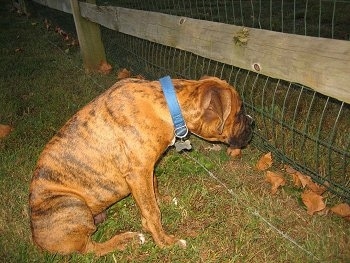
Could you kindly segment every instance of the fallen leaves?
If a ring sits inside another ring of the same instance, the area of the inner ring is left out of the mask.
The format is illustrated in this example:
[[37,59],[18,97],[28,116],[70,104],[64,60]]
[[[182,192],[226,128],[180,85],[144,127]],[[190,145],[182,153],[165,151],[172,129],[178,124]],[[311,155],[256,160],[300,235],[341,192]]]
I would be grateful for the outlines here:
[[303,177],[304,186],[303,184],[304,189],[305,187],[309,189],[315,193],[321,195],[325,192],[327,188],[324,186],[318,184],[312,181],[311,177],[307,176],[304,175],[298,172],[297,175],[301,181]]
[[112,68],[112,66],[105,61],[102,61],[99,66],[98,72],[102,74],[107,75],[111,72]]
[[13,129],[10,125],[8,125],[0,124],[0,139],[5,137],[9,135]]
[[[282,174],[278,172],[266,171],[266,174],[265,181],[271,184],[271,194],[275,195],[277,193],[278,189],[280,186],[284,186],[286,183],[286,181]],[[272,167],[273,162],[272,153],[268,152],[259,159],[256,165],[257,170],[263,171],[267,170]]]
[[312,181],[311,177],[303,174],[295,170],[289,166],[285,166],[285,170],[288,174],[292,176],[295,187],[301,188],[300,187],[305,189],[303,193],[301,194],[302,200],[307,209],[307,213],[311,215],[317,212],[324,210],[326,206],[323,200],[322,194],[327,190],[327,188]]
[[297,174],[293,173],[294,174],[289,174],[293,177],[292,178],[294,185],[295,186],[298,188],[302,187],[302,183],[300,179]]
[[271,185],[271,194],[275,195],[277,191],[280,186],[284,186],[286,183],[286,181],[283,176],[279,173],[275,172],[267,171],[265,179],[265,181],[269,182]]
[[127,78],[130,78],[131,76],[131,72],[125,68],[121,69],[117,72],[117,79],[119,80]]
[[132,71],[130,71],[125,68],[121,69],[117,72],[117,79],[119,80],[127,78],[133,78],[142,79],[146,79],[141,75],[137,75],[133,76],[131,72]]
[[44,26],[48,32],[49,31],[52,30],[60,36],[61,36],[63,40],[67,43],[67,46],[72,47],[79,46],[79,41],[74,37],[70,34],[68,33],[60,27],[59,26],[55,26],[53,29],[52,23],[47,19],[44,19]]
[[54,31],[58,34],[66,41],[70,40],[69,39],[69,34],[63,30],[63,29],[58,26],[56,26]]
[[295,170],[289,166],[285,166],[285,172],[291,176],[292,176],[293,180],[295,186],[299,188],[299,187],[306,188],[311,190],[317,194],[321,195],[327,190],[326,186],[320,185],[312,181],[311,177],[303,174],[298,171]]
[[257,167],[258,170],[263,171],[269,169],[272,165],[273,161],[272,160],[272,155],[270,151],[269,153],[268,153],[261,157],[257,163],[256,167]]
[[329,210],[333,212],[333,214],[337,215],[345,219],[350,221],[350,206],[346,203],[335,205],[331,209],[327,208],[325,201],[323,196],[327,189],[327,182],[325,182],[325,185],[321,185],[313,181],[311,177],[300,172],[288,165],[284,165],[281,172],[273,171],[268,170],[273,166],[273,160],[271,152],[270,152],[263,155],[258,161],[256,165],[256,168],[261,171],[265,171],[265,181],[271,184],[271,194],[274,195],[279,191],[279,189],[287,184],[287,181],[284,177],[285,174],[289,175],[292,182],[295,187],[303,189],[303,191],[301,194],[301,200],[306,207],[308,215],[313,215],[316,213],[322,215],[328,214]]
[[326,206],[321,195],[319,195],[311,190],[305,190],[301,195],[303,203],[304,203],[307,208],[307,212],[309,215],[313,215],[316,211],[317,212],[321,211],[326,208]]
[[330,210],[335,214],[341,217],[342,217],[348,221],[350,221],[350,205],[346,203],[342,203],[337,205],[336,205],[331,208]]

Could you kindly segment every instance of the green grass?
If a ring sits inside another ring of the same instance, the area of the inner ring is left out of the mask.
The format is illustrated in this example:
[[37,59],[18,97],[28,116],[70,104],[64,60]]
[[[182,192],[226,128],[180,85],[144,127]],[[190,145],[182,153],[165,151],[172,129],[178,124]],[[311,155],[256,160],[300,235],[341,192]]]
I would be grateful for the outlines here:
[[[67,45],[55,32],[46,30],[40,17],[21,17],[9,11],[10,7],[3,4],[0,8],[0,110],[0,123],[13,125],[14,130],[8,137],[0,141],[0,262],[207,262],[350,262],[349,242],[350,230],[348,223],[332,215],[309,216],[300,201],[300,190],[295,189],[290,182],[274,196],[270,196],[270,187],[264,180],[264,173],[254,169],[261,152],[249,146],[243,153],[242,159],[232,160],[226,156],[224,145],[219,152],[207,151],[208,143],[193,137],[194,151],[187,154],[178,154],[171,148],[157,166],[155,172],[158,177],[160,192],[162,196],[161,207],[164,228],[170,233],[187,240],[188,246],[185,250],[175,246],[163,249],[157,247],[148,234],[146,244],[139,246],[132,243],[124,252],[116,252],[100,258],[89,255],[59,256],[40,251],[31,242],[28,212],[29,183],[36,160],[44,145],[72,114],[115,81],[114,73],[108,76],[86,75],[81,67],[79,50],[73,47],[66,53]],[[93,236],[94,240],[106,240],[118,231],[142,231],[139,212],[132,198],[128,197],[108,210],[108,218]],[[214,179],[201,165],[213,173]],[[21,48],[22,52],[16,52],[16,48]],[[326,201],[330,200],[330,195],[326,195]],[[194,162],[193,158],[201,163]]]

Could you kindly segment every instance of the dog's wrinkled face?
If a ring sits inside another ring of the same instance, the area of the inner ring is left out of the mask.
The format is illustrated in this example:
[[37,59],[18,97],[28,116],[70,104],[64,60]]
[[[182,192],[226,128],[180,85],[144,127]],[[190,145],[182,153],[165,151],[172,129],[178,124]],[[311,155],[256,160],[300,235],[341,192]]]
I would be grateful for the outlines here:
[[243,148],[249,143],[252,137],[253,123],[253,119],[245,113],[242,101],[236,90],[226,82],[214,77],[204,78],[201,88],[202,93],[201,100],[202,118],[203,122],[197,127],[195,129],[194,133],[205,139],[212,141],[220,141],[228,144],[233,148]]
[[253,120],[250,116],[245,114],[244,109],[241,105],[240,111],[236,114],[235,119],[235,123],[236,124],[232,125],[232,130],[231,135],[229,138],[228,144],[233,148],[242,148],[246,146],[250,141],[252,137],[253,132]]

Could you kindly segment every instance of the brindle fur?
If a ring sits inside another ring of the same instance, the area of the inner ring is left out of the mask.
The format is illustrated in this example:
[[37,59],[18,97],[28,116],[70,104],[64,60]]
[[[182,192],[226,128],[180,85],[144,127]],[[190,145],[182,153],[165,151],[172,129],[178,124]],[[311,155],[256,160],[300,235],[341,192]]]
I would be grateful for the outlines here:
[[[129,232],[117,235],[102,244],[91,240],[91,236],[96,230],[95,219],[109,207],[131,193],[140,210],[143,229],[150,232],[156,244],[161,247],[172,245],[180,240],[176,237],[166,234],[161,224],[161,215],[157,202],[153,172],[155,164],[174,139],[174,127],[159,82],[134,79],[126,79],[118,82],[75,114],[51,140],[44,149],[38,161],[30,186],[30,215],[33,240],[40,247],[49,251],[64,254],[75,252],[103,255],[115,250],[125,248],[128,240],[136,238],[139,233]],[[243,113],[242,103],[236,91],[225,82],[212,76],[198,81],[177,79],[173,80],[180,106],[189,129],[193,133],[209,141],[220,141],[237,148],[245,146],[251,137],[250,119]]]

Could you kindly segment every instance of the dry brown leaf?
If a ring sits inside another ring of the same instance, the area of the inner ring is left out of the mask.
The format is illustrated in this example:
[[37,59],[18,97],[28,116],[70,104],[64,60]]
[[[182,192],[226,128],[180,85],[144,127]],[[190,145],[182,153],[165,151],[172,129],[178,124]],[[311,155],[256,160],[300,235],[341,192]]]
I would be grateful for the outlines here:
[[293,174],[297,172],[297,170],[296,170],[292,167],[288,165],[284,165],[285,172],[290,173],[288,174]]
[[130,78],[131,76],[131,72],[129,71],[125,68],[122,69],[117,72],[117,79],[119,80],[127,78]]
[[302,173],[298,172],[296,172],[296,174],[299,179],[301,183],[303,188],[305,188],[311,181],[312,183],[311,177],[309,176],[303,175]]
[[279,173],[275,172],[267,171],[265,179],[265,181],[269,182],[271,185],[271,194],[275,194],[280,186],[284,186],[286,182],[283,176]]
[[318,184],[312,181],[307,185],[308,188],[317,194],[321,195],[328,189],[325,186],[321,185]]
[[3,138],[9,135],[13,128],[11,126],[7,125],[0,124],[0,138]]
[[100,64],[98,71],[99,73],[107,75],[108,74],[109,74],[112,69],[112,66],[106,62],[104,61],[103,60]]
[[260,158],[256,166],[258,170],[261,170],[262,171],[267,169],[271,167],[273,162],[272,160],[272,156],[271,152],[270,152],[266,154]]
[[70,39],[69,38],[68,32],[67,34],[63,29],[58,26],[56,26],[54,31],[60,35],[66,40]]
[[303,188],[307,187],[307,188],[311,190],[317,194],[322,195],[327,189],[326,187],[318,184],[312,181],[311,177],[309,176],[303,175],[303,174],[299,172],[295,172],[296,176],[297,176],[301,183]]
[[332,207],[331,210],[334,213],[344,218],[345,219],[350,221],[350,205],[346,203],[342,203]]
[[288,173],[291,177],[292,175],[293,182],[296,187],[301,187],[302,185],[301,180],[299,178],[297,172],[298,174],[297,170],[296,170],[292,167],[288,165],[284,165],[284,169],[286,173]]
[[236,158],[241,156],[241,149],[237,148],[239,149],[235,149],[230,147],[228,148],[227,149],[227,154],[231,157]]
[[299,188],[300,187],[302,186],[301,180],[299,179],[298,175],[294,173],[295,174],[289,174],[292,176],[294,185]]
[[326,208],[326,206],[323,200],[323,197],[317,194],[310,190],[305,190],[301,195],[303,203],[304,203],[307,208],[307,212],[309,215],[313,215],[314,213],[322,210]]

